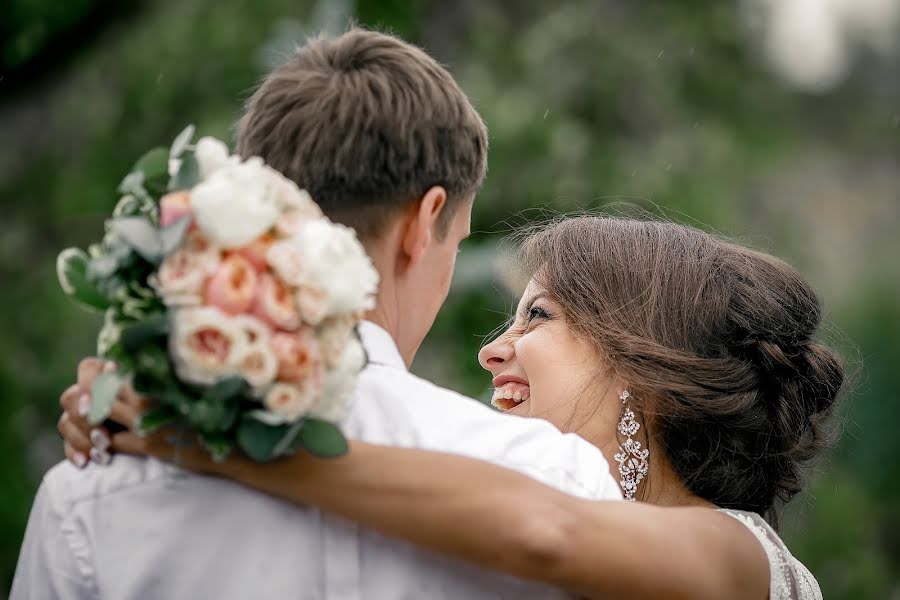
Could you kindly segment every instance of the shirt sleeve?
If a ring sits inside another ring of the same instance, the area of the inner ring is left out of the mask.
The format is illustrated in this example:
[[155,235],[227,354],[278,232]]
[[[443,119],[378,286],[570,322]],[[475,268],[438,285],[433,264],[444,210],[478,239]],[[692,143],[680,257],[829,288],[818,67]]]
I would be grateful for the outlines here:
[[621,491],[610,470],[610,466],[603,454],[596,446],[572,433],[563,433],[548,421],[499,413],[474,400],[405,373],[400,376],[388,369],[379,370],[369,368],[364,380],[364,397],[355,409],[358,427],[348,432],[353,437],[375,443],[409,446],[464,455],[483,460],[521,473],[566,493],[590,500],[622,500]]
[[92,600],[100,598],[97,591],[90,558],[90,549],[83,531],[78,530],[66,504],[60,496],[60,489],[54,486],[51,479],[52,471],[44,480],[37,493],[29,519],[12,586],[10,600]]
[[534,419],[521,419],[511,421],[506,419],[501,423],[495,423],[491,440],[484,444],[489,447],[499,444],[486,458],[498,465],[518,471],[542,483],[574,496],[590,500],[622,500],[622,494],[619,486],[612,476],[607,461],[601,451],[592,444],[574,434],[564,434],[548,423]]

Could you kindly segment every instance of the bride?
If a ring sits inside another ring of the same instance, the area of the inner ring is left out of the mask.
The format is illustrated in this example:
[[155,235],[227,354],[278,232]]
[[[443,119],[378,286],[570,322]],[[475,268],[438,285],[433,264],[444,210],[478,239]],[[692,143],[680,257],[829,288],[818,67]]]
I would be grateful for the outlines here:
[[[469,458],[414,449],[354,443],[342,459],[320,460],[303,453],[263,466],[235,456],[218,465],[197,449],[174,449],[160,433],[145,439],[127,431],[112,436],[112,450],[177,460],[183,467],[229,478],[297,504],[314,505],[427,549],[524,578],[551,583],[590,597],[800,599],[822,598],[811,573],[791,555],[773,528],[777,508],[803,489],[802,469],[826,444],[826,421],[843,384],[843,365],[836,352],[816,340],[822,311],[815,293],[796,270],[775,257],[721,240],[696,229],[670,223],[596,217],[567,218],[529,233],[520,247],[521,264],[532,277],[509,328],[479,352],[480,364],[493,375],[495,406],[520,416],[545,419],[596,444],[610,461],[627,502],[593,502],[568,496],[519,474]],[[77,400],[90,385],[91,373],[85,373],[60,399],[66,412],[60,423],[69,456],[92,449],[91,439],[107,444],[79,415]],[[113,419],[132,428],[144,402],[127,389],[115,404]]]

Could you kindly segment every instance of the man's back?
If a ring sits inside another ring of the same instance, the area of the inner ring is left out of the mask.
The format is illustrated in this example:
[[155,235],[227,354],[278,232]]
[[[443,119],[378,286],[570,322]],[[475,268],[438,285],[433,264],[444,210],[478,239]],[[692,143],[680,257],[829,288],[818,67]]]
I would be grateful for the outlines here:
[[[299,508],[223,480],[189,474],[157,461],[118,456],[110,467],[79,471],[66,464],[57,465],[45,478],[34,507],[13,588],[12,600],[63,598],[141,599],[218,598],[398,599],[403,598],[550,598],[564,595],[560,592],[452,561],[309,508]],[[594,498],[614,498],[619,495],[601,453],[577,437],[561,435],[546,423],[500,415],[477,403],[441,389],[409,374],[387,332],[366,322],[360,329],[371,362],[360,378],[354,409],[344,425],[349,437],[365,441],[464,453],[519,470],[571,493]]]

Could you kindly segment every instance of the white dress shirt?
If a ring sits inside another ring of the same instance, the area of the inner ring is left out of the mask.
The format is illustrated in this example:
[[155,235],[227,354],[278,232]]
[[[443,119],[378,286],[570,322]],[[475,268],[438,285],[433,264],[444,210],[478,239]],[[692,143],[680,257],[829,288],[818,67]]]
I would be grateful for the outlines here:
[[[112,600],[239,599],[415,600],[513,598],[518,599],[567,597],[563,592],[447,559],[314,509],[297,507],[228,481],[193,474],[156,461],[118,455],[109,467],[90,466],[82,472],[63,462],[47,472],[33,505],[12,589],[11,600],[96,599]],[[353,407],[343,426],[349,438],[375,443],[465,454],[516,470],[571,494],[591,499],[618,499],[622,497],[600,450],[574,435],[561,433],[547,422],[500,414],[476,401],[438,387],[409,373],[390,334],[372,323],[362,323],[359,330],[370,361],[359,378]]]

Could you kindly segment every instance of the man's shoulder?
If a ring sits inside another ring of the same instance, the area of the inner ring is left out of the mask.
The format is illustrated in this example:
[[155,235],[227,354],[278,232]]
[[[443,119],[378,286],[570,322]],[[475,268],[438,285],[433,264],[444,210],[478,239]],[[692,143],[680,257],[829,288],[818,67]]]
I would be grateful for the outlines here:
[[418,442],[410,445],[420,446],[424,443],[437,442],[444,437],[453,435],[452,430],[465,429],[473,436],[478,434],[480,428],[492,428],[510,426],[515,428],[528,427],[521,419],[502,414],[479,401],[438,385],[406,371],[378,365],[369,365],[362,373],[358,382],[355,401],[350,420],[350,426],[361,425],[365,429],[375,431],[378,427],[364,427],[383,424],[391,426],[386,433],[394,432],[398,437],[393,442],[403,446],[407,435],[411,435]]
[[348,435],[368,442],[412,447],[464,455],[484,460],[525,473],[555,487],[581,496],[593,498],[619,498],[619,492],[608,470],[608,463],[598,448],[573,433],[564,433],[546,420],[522,417],[501,413],[478,401],[401,370],[371,365],[365,369],[359,381],[355,405],[348,423]]
[[42,485],[51,496],[56,503],[72,506],[85,501],[113,495],[135,488],[152,484],[163,479],[167,473],[171,473],[175,468],[156,460],[117,454],[109,465],[102,466],[89,463],[85,469],[77,469],[69,461],[62,461],[50,469],[44,476]]

